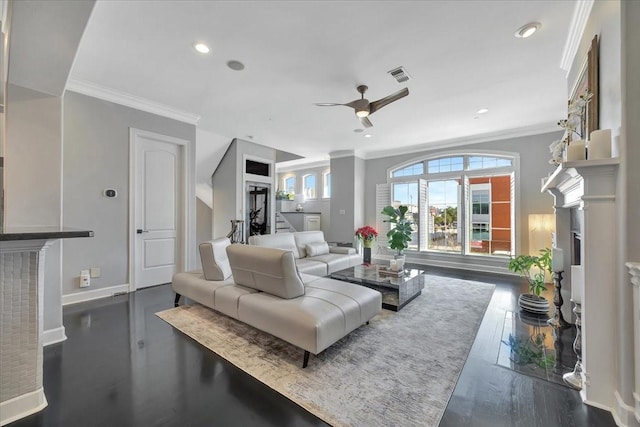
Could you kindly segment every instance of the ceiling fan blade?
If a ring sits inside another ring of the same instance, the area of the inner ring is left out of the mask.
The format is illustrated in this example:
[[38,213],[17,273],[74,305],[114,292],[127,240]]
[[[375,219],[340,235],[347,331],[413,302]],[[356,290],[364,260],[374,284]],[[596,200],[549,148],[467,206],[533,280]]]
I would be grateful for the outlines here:
[[348,106],[348,104],[332,103],[314,103],[314,105],[319,106]]
[[374,127],[371,121],[366,117],[361,117],[360,120],[361,124],[366,128]]
[[409,93],[408,87],[401,90],[393,94],[370,103],[370,114],[372,114],[376,111],[389,104],[395,101],[408,95]]

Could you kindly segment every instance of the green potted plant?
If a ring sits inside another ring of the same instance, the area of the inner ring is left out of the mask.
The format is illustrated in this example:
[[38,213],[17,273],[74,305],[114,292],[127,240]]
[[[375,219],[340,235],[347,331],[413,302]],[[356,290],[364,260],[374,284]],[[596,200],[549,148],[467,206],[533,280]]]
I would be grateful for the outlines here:
[[541,249],[538,255],[519,255],[511,259],[508,265],[509,270],[519,274],[528,281],[530,293],[520,295],[518,303],[523,310],[538,314],[546,314],[549,309],[549,304],[546,298],[540,296],[541,292],[546,289],[545,276],[546,272],[552,273],[551,252],[549,248]]
[[411,235],[413,231],[412,227],[413,221],[406,215],[408,211],[408,207],[404,205],[399,205],[397,209],[392,206],[387,206],[380,212],[389,218],[384,221],[393,224],[390,230],[387,234],[388,242],[389,247],[396,251],[395,257],[397,261],[399,270],[401,269],[404,263],[404,250],[408,247],[408,243],[412,240]]

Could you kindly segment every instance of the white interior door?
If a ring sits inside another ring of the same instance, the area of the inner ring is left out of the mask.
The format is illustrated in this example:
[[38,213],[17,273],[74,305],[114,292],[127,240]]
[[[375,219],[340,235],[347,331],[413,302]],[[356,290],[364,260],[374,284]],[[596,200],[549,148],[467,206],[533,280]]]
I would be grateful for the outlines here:
[[180,229],[179,209],[181,197],[180,185],[181,169],[180,147],[175,144],[162,141],[161,138],[137,134],[135,142],[135,238],[135,285],[136,289],[170,282],[175,271],[179,255]]

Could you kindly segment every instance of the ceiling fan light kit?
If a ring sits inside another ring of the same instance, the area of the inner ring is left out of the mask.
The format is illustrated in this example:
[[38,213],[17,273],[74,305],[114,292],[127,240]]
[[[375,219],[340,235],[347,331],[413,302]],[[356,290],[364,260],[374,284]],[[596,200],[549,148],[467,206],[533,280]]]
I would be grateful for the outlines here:
[[368,88],[366,85],[359,85],[356,89],[361,95],[361,99],[357,99],[346,104],[336,103],[316,103],[315,106],[347,106],[353,108],[357,117],[360,119],[362,125],[367,128],[372,127],[373,125],[368,117],[379,109],[408,95],[410,91],[406,87],[388,96],[372,102],[363,97]]

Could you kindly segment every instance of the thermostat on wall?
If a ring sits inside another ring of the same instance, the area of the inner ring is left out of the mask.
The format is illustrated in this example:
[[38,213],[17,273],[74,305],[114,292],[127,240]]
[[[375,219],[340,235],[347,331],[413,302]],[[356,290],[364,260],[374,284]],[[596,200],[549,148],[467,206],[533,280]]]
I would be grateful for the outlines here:
[[104,192],[103,191],[105,197],[112,198],[116,198],[117,196],[117,190],[113,189],[105,189]]

